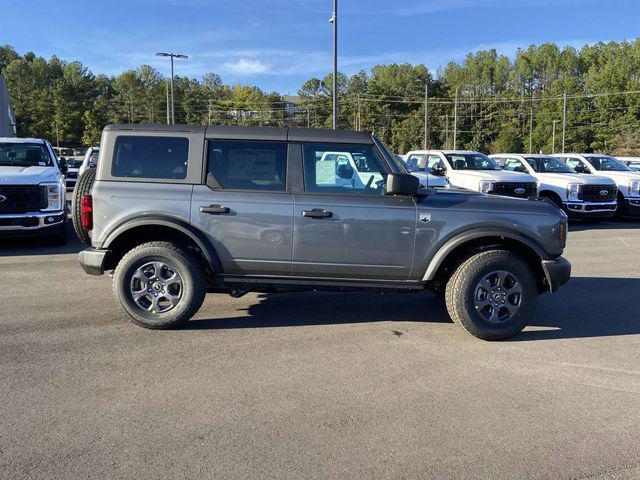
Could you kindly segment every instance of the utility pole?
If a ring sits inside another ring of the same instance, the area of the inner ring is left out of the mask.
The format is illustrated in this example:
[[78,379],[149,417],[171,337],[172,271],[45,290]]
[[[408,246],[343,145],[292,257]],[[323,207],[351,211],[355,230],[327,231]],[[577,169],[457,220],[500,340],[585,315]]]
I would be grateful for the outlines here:
[[212,101],[210,98],[208,101],[208,125],[211,125],[212,109]]
[[445,117],[445,142],[444,149],[448,149],[449,139],[449,114],[446,114]]
[[555,147],[556,129],[556,123],[559,121],[557,120],[553,120],[552,135],[552,154],[555,154]]
[[175,125],[175,115],[174,92],[174,58],[183,59],[188,59],[188,56],[182,54],[178,54],[162,52],[157,52],[156,56],[166,57],[170,57],[171,67],[171,123]]
[[567,103],[567,96],[566,92],[564,92],[563,99],[563,116],[562,137],[562,153],[565,153],[565,147],[566,129],[566,125]]
[[458,91],[457,88],[455,93],[454,114],[453,135],[453,150],[457,150],[457,120],[458,98]]
[[166,111],[167,125],[171,124],[170,123],[170,112],[169,93],[169,82],[166,82]]
[[532,142],[533,122],[533,107],[534,106],[530,105],[530,111],[529,140],[529,154],[533,153],[532,152]]
[[310,113],[309,106],[307,103],[306,116],[307,124],[307,128],[310,128]]
[[338,30],[337,9],[337,0],[333,0],[333,15],[329,21],[333,24],[333,120],[333,128],[334,130],[338,129],[338,107],[337,76],[338,72],[337,61],[338,44],[337,42],[338,38],[337,34]]
[[423,148],[426,150],[428,147],[428,81],[426,81],[425,84],[425,88],[424,111],[424,143]]

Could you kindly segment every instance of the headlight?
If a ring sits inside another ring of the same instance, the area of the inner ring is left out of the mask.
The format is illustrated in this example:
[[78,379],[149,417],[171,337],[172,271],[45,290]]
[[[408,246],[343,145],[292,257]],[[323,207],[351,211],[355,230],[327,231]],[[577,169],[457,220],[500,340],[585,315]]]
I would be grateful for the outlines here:
[[63,209],[64,195],[64,190],[61,183],[56,183],[54,184],[45,184],[42,186],[46,187],[48,203],[46,208],[43,210],[53,210],[57,211]]
[[580,184],[573,183],[569,183],[567,187],[567,197],[569,201],[577,201],[580,199],[578,198],[579,192]]
[[632,197],[636,197],[640,196],[640,179],[632,179],[629,184],[629,196]]
[[482,193],[487,193],[493,190],[494,184],[494,182],[489,180],[483,180],[479,182],[479,191]]

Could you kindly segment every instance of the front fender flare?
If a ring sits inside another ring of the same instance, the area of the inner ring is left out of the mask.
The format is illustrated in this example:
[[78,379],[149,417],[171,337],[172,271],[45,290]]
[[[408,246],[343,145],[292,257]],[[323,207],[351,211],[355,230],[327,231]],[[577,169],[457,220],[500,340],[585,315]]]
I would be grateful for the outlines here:
[[459,246],[469,241],[482,238],[491,237],[498,237],[507,238],[521,243],[529,248],[537,254],[542,261],[548,259],[548,255],[539,243],[533,239],[521,233],[511,230],[506,230],[502,228],[483,228],[468,231],[458,234],[444,242],[431,259],[422,280],[424,282],[433,280],[438,270],[450,253]]

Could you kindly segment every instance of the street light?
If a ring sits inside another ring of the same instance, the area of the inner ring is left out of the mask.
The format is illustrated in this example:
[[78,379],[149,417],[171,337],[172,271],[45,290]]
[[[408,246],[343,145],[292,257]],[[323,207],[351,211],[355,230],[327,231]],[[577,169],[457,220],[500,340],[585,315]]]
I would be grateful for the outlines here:
[[337,0],[333,0],[333,14],[329,21],[329,22],[333,24],[333,128],[335,131],[338,127],[338,108],[337,75],[338,74],[337,67],[337,48],[338,50],[337,41]]
[[159,52],[154,55],[164,57],[170,57],[171,63],[171,123],[175,125],[174,93],[174,58],[183,59],[188,59],[188,55],[169,53],[163,52]]

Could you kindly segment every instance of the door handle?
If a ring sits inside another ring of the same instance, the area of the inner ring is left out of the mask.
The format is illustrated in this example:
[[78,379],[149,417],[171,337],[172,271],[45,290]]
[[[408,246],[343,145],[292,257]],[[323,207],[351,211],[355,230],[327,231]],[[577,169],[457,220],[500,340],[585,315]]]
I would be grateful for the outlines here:
[[230,213],[230,209],[221,205],[210,205],[208,206],[200,206],[199,210],[203,213],[214,214],[226,214]]
[[310,210],[303,210],[302,212],[302,216],[304,217],[317,218],[332,218],[333,214],[332,212],[322,209],[314,209]]

